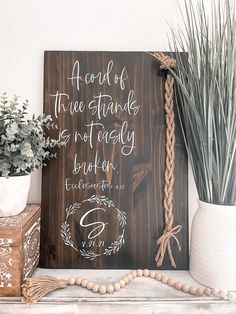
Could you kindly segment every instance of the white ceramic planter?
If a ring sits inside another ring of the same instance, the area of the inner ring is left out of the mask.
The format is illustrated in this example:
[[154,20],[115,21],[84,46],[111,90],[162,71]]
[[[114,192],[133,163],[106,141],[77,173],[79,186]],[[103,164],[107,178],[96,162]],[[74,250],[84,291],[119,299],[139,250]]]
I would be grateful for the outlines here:
[[205,286],[229,290],[236,290],[236,206],[231,206],[217,205],[206,203],[199,201],[199,207],[193,219],[191,234],[190,257],[190,272],[193,278]]
[[26,175],[22,176],[18,176],[6,178],[4,177],[0,177],[0,217],[11,216],[16,215],[23,211],[26,205],[27,201],[28,193],[30,185],[30,175]]

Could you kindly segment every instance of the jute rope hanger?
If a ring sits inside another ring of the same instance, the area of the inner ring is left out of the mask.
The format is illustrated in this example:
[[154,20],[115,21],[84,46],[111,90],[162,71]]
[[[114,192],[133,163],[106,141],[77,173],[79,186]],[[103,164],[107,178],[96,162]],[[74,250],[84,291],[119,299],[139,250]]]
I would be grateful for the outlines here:
[[[59,279],[49,276],[44,276],[25,279],[22,287],[23,301],[30,304],[35,303],[48,293],[57,289],[65,288],[68,286],[77,285],[88,289],[95,293],[103,294],[118,291],[135,278],[143,276],[151,278],[173,287],[178,290],[182,290],[183,292],[201,296],[213,296],[235,302],[235,296],[233,293],[211,288],[196,287],[187,285],[154,271],[144,270],[139,269],[130,272],[119,280],[113,284],[105,285],[99,285],[86,279],[81,277],[65,279]],[[157,242],[159,246],[156,257],[156,261],[158,266],[162,264],[165,253],[167,248],[172,267],[177,267],[172,253],[170,241],[172,237],[176,242],[179,249],[181,249],[180,244],[176,236],[176,235],[181,229],[180,225],[173,227],[174,218],[173,215],[173,195],[174,173],[174,161],[175,129],[173,103],[173,90],[174,78],[169,72],[167,75],[165,85],[165,101],[166,123],[166,159],[165,182],[164,192],[165,228],[162,235]],[[174,68],[175,66],[175,61],[168,56],[162,53],[156,53],[152,55],[162,63],[161,68],[165,69],[169,67]]]
[[[176,268],[176,263],[173,256],[172,252],[171,243],[171,238],[173,238],[177,244],[178,249],[181,250],[181,247],[178,239],[176,236],[180,231],[183,226],[179,225],[173,227],[174,220],[173,211],[173,191],[174,179],[175,141],[175,126],[174,103],[174,77],[168,71],[167,73],[165,83],[165,104],[166,126],[166,150],[165,173],[164,200],[163,205],[164,205],[164,209],[165,227],[162,236],[157,240],[157,244],[159,247],[155,259],[158,267],[162,265],[166,250],[167,250],[168,254],[172,267]],[[161,52],[157,52],[152,55],[161,62],[160,70],[168,70],[168,67],[174,69],[176,65],[176,61],[169,56]]]

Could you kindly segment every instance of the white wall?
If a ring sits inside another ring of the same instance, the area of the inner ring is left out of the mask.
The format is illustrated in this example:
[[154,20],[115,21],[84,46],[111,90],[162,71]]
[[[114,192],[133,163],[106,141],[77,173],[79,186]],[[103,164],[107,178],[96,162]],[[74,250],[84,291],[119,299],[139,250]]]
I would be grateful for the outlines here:
[[[30,111],[36,113],[41,113],[43,101],[43,50],[139,50],[143,51],[168,50],[168,42],[166,34],[169,28],[167,21],[175,25],[183,23],[178,8],[177,0],[0,0],[0,93],[6,91],[10,95],[15,94],[20,95],[22,100],[29,99],[31,104]],[[33,175],[29,197],[29,202],[40,203],[41,175],[38,171]],[[195,209],[196,193],[191,179],[190,188],[190,209]],[[179,0],[180,5],[184,0]]]

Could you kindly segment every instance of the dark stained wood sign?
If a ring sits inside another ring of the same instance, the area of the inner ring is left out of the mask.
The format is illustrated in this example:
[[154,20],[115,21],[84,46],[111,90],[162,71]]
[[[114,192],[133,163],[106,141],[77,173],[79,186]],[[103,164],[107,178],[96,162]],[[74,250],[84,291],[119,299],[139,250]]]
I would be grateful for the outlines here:
[[[165,159],[165,143],[164,78],[159,75],[160,65],[150,54],[143,52],[80,52],[46,51],[44,65],[44,112],[52,116],[59,128],[49,132],[51,136],[59,137],[67,142],[67,146],[58,150],[58,157],[50,162],[43,172],[42,205],[41,267],[54,268],[156,268],[155,257],[157,246],[156,242],[162,233],[164,227],[163,210],[163,198]],[[187,202],[187,158],[179,126],[177,122],[175,154],[174,212],[175,222],[183,227],[178,237],[183,250],[178,252],[175,241],[173,243],[173,252],[178,269],[188,269],[188,225]],[[165,258],[162,268],[167,269],[171,268],[168,258]]]

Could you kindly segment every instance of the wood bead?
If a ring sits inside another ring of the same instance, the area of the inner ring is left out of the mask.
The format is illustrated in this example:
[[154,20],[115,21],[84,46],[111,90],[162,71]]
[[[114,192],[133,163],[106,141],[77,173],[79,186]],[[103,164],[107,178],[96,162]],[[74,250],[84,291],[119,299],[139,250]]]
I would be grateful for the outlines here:
[[179,282],[176,282],[174,286],[177,290],[181,290],[183,286],[183,283]]
[[129,279],[127,275],[122,278],[125,282],[125,284],[128,284],[130,280]]
[[149,275],[150,277],[150,278],[154,279],[156,275],[156,272],[154,271],[150,271]]
[[228,300],[232,302],[235,302],[235,295],[233,293],[229,292],[227,295]]
[[93,282],[89,281],[86,286],[87,289],[90,290],[91,290],[94,284]]
[[80,285],[82,280],[82,278],[81,277],[77,277],[75,281],[76,285]]
[[155,276],[156,280],[161,281],[162,275],[161,274],[157,272]]
[[124,280],[122,278],[119,282],[121,288],[125,287],[126,284]]
[[119,283],[117,281],[114,285],[114,289],[115,291],[119,291],[121,287]]
[[211,294],[216,297],[218,297],[219,289],[213,288],[211,290]]
[[196,294],[196,295],[201,296],[205,295],[204,294],[204,289],[206,288],[199,287],[198,289],[197,287]]
[[192,286],[189,288],[189,292],[193,295],[196,295],[197,289],[196,287]]
[[170,278],[169,278],[167,282],[167,284],[171,287],[173,287],[175,285],[176,281],[174,279]]
[[133,278],[137,277],[137,271],[135,270],[131,272],[131,273],[133,277]]
[[75,284],[76,280],[75,278],[69,278],[68,280],[68,284],[72,286],[73,285]]
[[190,286],[186,284],[184,284],[182,288],[182,291],[186,293],[188,293],[190,288]]
[[168,277],[166,276],[162,276],[161,281],[162,283],[166,284],[168,280]]
[[137,271],[137,276],[139,277],[143,276],[143,270],[139,269]]
[[92,288],[92,290],[94,293],[98,292],[99,288],[99,285],[98,284],[94,284]]
[[109,293],[113,293],[114,291],[114,286],[111,284],[107,286],[107,292]]
[[211,289],[209,288],[204,288],[204,294],[207,296],[211,296]]
[[130,282],[133,278],[133,277],[131,273],[129,273],[125,276],[129,279]]
[[145,277],[148,277],[150,272],[148,269],[144,269],[143,274]]
[[82,279],[81,284],[81,286],[85,288],[87,286],[88,280],[86,279]]
[[100,294],[104,294],[108,291],[107,290],[105,285],[101,285],[100,287],[99,285],[99,292]]
[[226,291],[222,290],[219,290],[219,297],[223,298],[224,300],[227,296],[227,295]]

